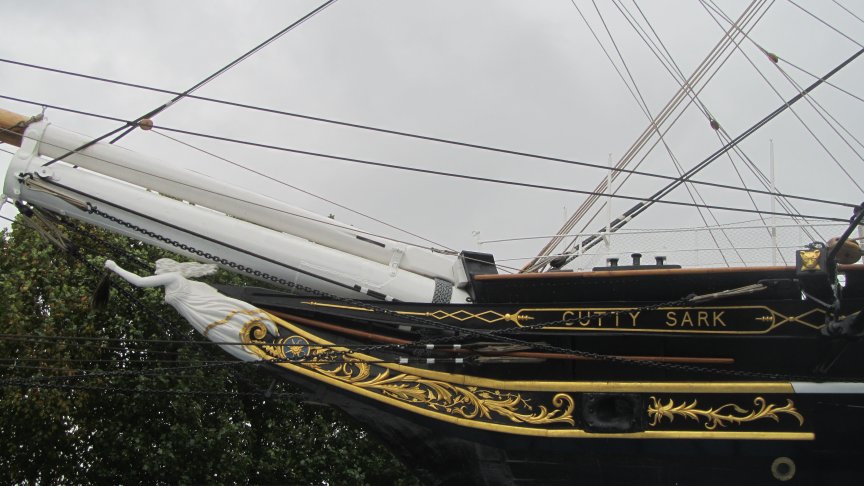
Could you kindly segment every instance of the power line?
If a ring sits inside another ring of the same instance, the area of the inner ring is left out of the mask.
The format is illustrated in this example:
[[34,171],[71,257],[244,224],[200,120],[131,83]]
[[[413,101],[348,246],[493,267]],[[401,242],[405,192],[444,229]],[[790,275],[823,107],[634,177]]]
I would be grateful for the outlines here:
[[[372,166],[469,180],[521,187],[587,195],[598,195],[621,199],[637,201],[651,201],[663,204],[759,214],[789,216],[793,214],[768,211],[675,201],[661,200],[654,200],[650,197],[631,196],[567,188],[563,187],[528,183],[485,177],[468,175],[436,170],[411,167],[341,156],[289,148],[268,144],[247,141],[168,127],[157,127],[159,129],[231,143],[329,159],[345,162]],[[846,207],[855,207],[854,204],[783,195],[781,196]],[[846,222],[848,219],[816,216],[805,217]],[[672,181],[677,181],[681,178],[669,177]],[[759,193],[773,194],[767,191],[758,191]],[[740,191],[747,191],[740,188],[735,188]]]
[[826,27],[850,41],[860,48],[864,48],[864,45],[863,45],[848,35],[844,33],[824,20],[814,14],[801,6],[793,0],[787,0],[788,3],[790,3]]
[[161,389],[99,386],[90,386],[75,384],[32,382],[25,380],[1,380],[0,387],[23,389],[55,389],[104,392],[128,394],[150,394],[188,396],[219,396],[228,397],[251,396],[270,398],[301,398],[303,393],[285,393],[251,392],[229,391],[221,392],[209,390],[179,390]]
[[[665,197],[681,184],[716,160],[722,155],[781,113],[803,98],[822,83],[826,79],[831,77],[860,56],[864,51],[863,47],[824,76],[793,97],[761,120],[746,130],[713,154],[692,168],[686,173],[655,193],[648,201],[639,203],[627,211],[607,227],[609,232],[615,232],[656,202],[661,202],[661,198]],[[549,263],[558,268],[575,258],[575,254],[562,254]],[[595,246],[600,240],[599,236],[586,244],[580,245],[583,250]],[[771,214],[772,212],[753,211],[759,214]],[[809,215],[797,214],[803,218],[810,218]]]
[[[16,363],[31,363],[35,362],[42,363],[54,362],[69,363],[99,363],[123,365],[136,365],[158,363],[223,363],[234,362],[237,360],[215,360],[193,359],[151,359],[141,360],[129,359],[79,358],[57,357],[8,357],[6,358],[0,358],[0,363],[9,363],[12,367]],[[126,358],[135,358],[133,355]]]
[[[284,111],[270,108],[193,95],[188,95],[187,98],[273,114],[304,119],[376,132],[486,151],[590,168],[674,181],[676,177],[644,171],[621,168],[611,168],[605,165],[550,156],[471,143],[354,123]],[[0,62],[113,84],[161,93],[179,95],[179,92],[63,70],[1,58]],[[687,183],[737,191],[744,191],[767,195],[849,207],[853,209],[855,205],[813,198],[775,193],[753,189],[744,189],[737,186],[698,180],[691,180]],[[128,120],[84,111],[7,96],[0,95],[0,98],[108,120],[127,123]],[[175,131],[164,127],[158,127],[164,130]]]
[[[646,203],[657,203],[678,206],[711,209],[757,214],[785,216],[796,216],[789,213],[704,204],[700,204],[656,199],[656,195],[648,197],[631,196],[567,188],[541,184],[536,184],[461,174],[437,170],[417,168],[348,157],[320,153],[255,142],[167,127],[154,125],[155,128],[177,133],[242,145],[322,158],[377,167],[483,182],[520,187],[589,195],[597,195]],[[844,207],[855,207],[854,204],[827,201],[797,196],[784,196]],[[806,218],[846,222],[847,219],[834,217],[810,215],[796,215]],[[677,187],[676,182],[681,182],[686,175],[676,178],[671,178],[673,182],[665,187]],[[711,157],[716,158],[719,154],[715,152]],[[780,195],[765,191],[766,194]],[[0,95],[0,98],[11,98],[4,96]],[[700,165],[705,164],[704,160]]]
[[[143,170],[129,167],[118,163],[114,161],[86,154],[86,157],[119,167],[125,170],[136,172],[147,176],[166,181],[200,191],[219,196],[225,196],[209,188],[182,182]],[[340,229],[344,229],[344,225],[335,222],[331,222],[304,215],[256,202],[242,199],[234,199],[248,204],[313,222],[318,224],[332,226]],[[444,250],[438,250],[433,248],[423,247],[415,243],[401,240],[356,228],[351,228],[351,231],[394,241],[408,245],[421,247],[438,251],[444,252]],[[431,243],[437,244],[418,235],[402,230],[401,230],[413,236]],[[43,141],[39,141],[39,143],[62,149],[63,147]],[[160,133],[159,135],[167,137],[184,144],[189,145],[176,139]],[[269,179],[275,182],[286,184],[281,181],[271,177]],[[0,131],[11,132],[10,129],[0,128]],[[160,129],[171,130],[161,127],[155,127]],[[446,245],[438,245],[447,248]],[[253,172],[258,173],[258,172],[247,169]],[[205,153],[212,155],[208,152]],[[306,192],[299,189],[302,192]]]
[[178,139],[162,133],[158,130],[152,130],[156,134],[225,162],[269,180],[298,191],[338,207],[396,230],[432,244],[454,252],[452,248],[391,224],[379,219],[336,202],[273,177],[261,172],[228,159]]
[[141,116],[132,121],[127,122],[122,126],[84,144],[76,149],[50,161],[43,165],[48,166],[88,147],[120,131],[126,129],[109,143],[115,143],[133,130],[141,120],[150,118],[160,113],[196,90],[204,86],[265,47],[332,4],[338,0],[327,0],[326,2],[290,25],[221,68],[187,90],[178,94],[168,102]]

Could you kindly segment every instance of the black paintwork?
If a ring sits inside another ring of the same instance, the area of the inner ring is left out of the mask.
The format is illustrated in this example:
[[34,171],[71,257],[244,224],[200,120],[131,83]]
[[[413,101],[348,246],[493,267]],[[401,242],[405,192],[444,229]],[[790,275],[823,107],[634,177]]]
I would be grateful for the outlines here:
[[[726,485],[859,483],[864,472],[864,395],[792,395],[807,419],[803,429],[788,420],[755,422],[747,430],[774,430],[778,427],[814,431],[816,441],[572,439],[534,437],[487,431],[454,425],[376,402],[281,369],[273,371],[307,389],[311,400],[336,406],[377,434],[428,484],[495,484]],[[515,332],[509,336],[566,348],[603,354],[666,357],[722,357],[734,359],[734,364],[669,365],[550,359],[538,363],[450,364],[429,366],[435,370],[505,380],[577,381],[584,380],[655,381],[860,381],[864,375],[864,347],[860,339],[828,338],[812,326],[790,323],[763,335],[705,333],[697,327],[683,333],[664,332],[661,314],[645,321],[658,332],[628,333],[609,329]],[[786,316],[804,316],[820,306],[801,300],[800,288],[793,269],[767,269],[747,272],[611,274],[596,275],[553,273],[533,278],[478,277],[472,282],[476,304],[454,305],[373,302],[375,306],[397,312],[444,313],[491,311],[503,315],[526,308],[611,307],[638,307],[674,300],[690,294],[706,294],[762,282],[770,284],[767,291],[701,304],[711,308],[766,307]],[[223,292],[267,309],[343,327],[409,340],[452,335],[454,331],[437,326],[442,322],[479,332],[515,325],[505,322],[485,323],[476,319],[428,318],[425,325],[393,315],[349,309],[350,303],[313,299],[336,307],[310,305],[311,299],[263,289],[222,287]],[[625,420],[646,407],[650,394],[580,394],[577,415],[580,427],[598,432],[646,430],[645,418]],[[864,272],[857,268],[847,269],[842,312],[851,314],[864,308]],[[797,467],[793,480],[783,483],[771,476],[771,464],[779,457],[790,457]],[[312,332],[340,344],[370,343],[335,331],[307,328]],[[453,357],[446,351],[414,350],[380,356]],[[695,397],[709,403],[741,403],[742,395]],[[680,420],[675,424],[683,430],[701,430],[702,424]],[[534,324],[553,320],[554,313],[534,312]],[[591,404],[615,411],[600,417],[589,411]],[[801,319],[817,327],[824,319],[821,314]],[[548,403],[549,395],[535,394],[537,403]],[[740,319],[753,320],[747,311],[737,311]],[[462,342],[484,341],[480,336]]]

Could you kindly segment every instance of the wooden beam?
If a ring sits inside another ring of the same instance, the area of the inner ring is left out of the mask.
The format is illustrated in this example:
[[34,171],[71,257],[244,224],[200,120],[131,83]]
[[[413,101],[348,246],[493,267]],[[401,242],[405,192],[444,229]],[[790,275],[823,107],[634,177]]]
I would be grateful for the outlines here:
[[22,140],[22,135],[26,127],[27,117],[6,110],[0,109],[0,143],[6,143],[20,147]]

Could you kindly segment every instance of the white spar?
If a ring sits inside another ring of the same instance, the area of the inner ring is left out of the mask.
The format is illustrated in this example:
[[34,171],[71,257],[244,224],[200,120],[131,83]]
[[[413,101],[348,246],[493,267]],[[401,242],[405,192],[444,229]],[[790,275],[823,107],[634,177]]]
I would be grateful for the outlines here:
[[[240,188],[182,168],[178,163],[170,163],[107,143],[99,143],[64,158],[69,163],[183,200],[219,211],[258,225],[281,231],[339,250],[380,263],[400,268],[426,276],[447,280],[463,287],[466,283],[460,266],[454,267],[454,257],[433,252],[428,249],[404,244],[358,231],[354,228],[323,216],[263,195]],[[53,159],[63,156],[90,141],[88,137],[56,126],[46,121],[30,124],[24,138],[34,138],[40,141],[37,147],[39,155]]]
[[[96,145],[87,151],[92,157],[70,157],[70,163],[86,162],[96,168],[126,174],[128,182],[61,163],[46,168],[40,154],[48,157],[64,155],[66,146],[72,150],[87,140],[42,122],[32,125],[27,129],[21,148],[11,162],[4,186],[5,195],[23,201],[198,259],[202,258],[159,239],[150,237],[87,211],[86,202],[111,215],[170,239],[250,268],[339,296],[361,297],[354,289],[359,288],[368,296],[368,290],[403,301],[430,302],[440,293],[442,280],[408,270],[403,262],[398,268],[363,256],[364,251],[347,252],[230,216],[214,209],[197,206],[157,194],[135,184],[145,180],[164,180],[152,175],[136,179],[127,175],[137,172],[112,161],[114,157],[134,158],[137,164],[151,164],[152,160],[111,145]],[[467,302],[468,293],[453,287],[450,302]],[[435,254],[436,260],[445,260],[450,269],[459,267],[456,257]],[[322,226],[330,233],[338,232],[347,238],[351,235],[349,227]],[[213,181],[199,176],[193,185],[210,190]],[[352,236],[354,246],[370,245]],[[217,203],[225,201],[208,191]],[[451,269],[449,282],[456,280]],[[20,174],[34,174],[20,180]],[[153,174],[153,167],[147,167],[147,172]]]

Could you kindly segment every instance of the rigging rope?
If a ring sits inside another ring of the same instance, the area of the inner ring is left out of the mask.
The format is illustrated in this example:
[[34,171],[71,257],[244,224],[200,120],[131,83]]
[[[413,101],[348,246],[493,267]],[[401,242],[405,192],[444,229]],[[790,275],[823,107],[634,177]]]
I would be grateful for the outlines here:
[[[660,127],[655,122],[647,103],[632,74],[614,38],[595,1],[591,0],[593,4],[610,40],[614,46],[620,60],[626,71],[635,91],[637,103],[649,122],[651,127],[668,154],[679,176],[683,175],[684,171],[672,150],[667,143],[663,132],[660,131]],[[687,81],[682,74],[683,82],[676,79],[680,88],[691,97],[702,110],[709,119],[713,119],[703,105],[699,102],[698,97],[689,90],[687,85]],[[697,195],[701,203],[706,204],[704,197],[699,193],[698,189],[691,184],[685,184],[684,186],[691,200],[697,204]],[[641,36],[639,31],[632,22],[630,24],[643,41],[661,62],[663,65],[663,60],[652,48],[645,38]],[[708,222],[701,208],[697,208],[697,211],[704,224],[707,226]],[[613,3],[629,23],[629,19],[617,1],[613,1]],[[719,221],[713,212],[709,208],[708,213],[717,225]],[[720,246],[713,232],[709,232],[710,237],[714,241],[716,248]],[[721,251],[721,255],[726,263],[726,256]],[[573,247],[574,241],[569,245],[568,249]],[[606,189],[614,192],[612,187]],[[670,72],[675,80],[674,74]],[[731,242],[727,235],[727,240]]]
[[[499,148],[387,129],[288,112],[211,98],[190,95],[188,98],[232,106],[269,113],[305,119],[377,132],[493,152],[597,169],[666,180],[675,180],[674,176],[621,168],[610,168],[605,165]],[[78,77],[170,94],[180,94],[172,91],[98,77],[0,58],[1,62]],[[0,95],[0,99],[5,99],[87,116],[125,123],[129,121],[120,118],[49,104],[8,96]],[[850,207],[855,206],[843,203],[761,191],[750,189],[754,193],[807,200]],[[737,191],[745,190],[739,187],[707,181],[692,180],[689,183]]]
[[[686,79],[683,72],[676,62],[666,46],[639,5],[634,3],[635,7],[656,39],[659,47],[654,42],[648,34],[642,27],[634,15],[620,2],[616,0],[615,4],[622,13],[628,20],[635,30],[640,31],[645,35],[639,35],[647,45],[650,41],[649,48],[681,87],[686,86]],[[695,93],[690,93],[696,105],[710,123],[715,119],[705,104]],[[730,155],[729,159],[743,187],[749,189]],[[723,137],[729,138],[723,126],[719,124],[719,129],[715,130],[720,138],[721,146],[724,142]],[[721,233],[729,244],[735,246],[725,230],[721,227]],[[754,208],[758,207],[751,193],[747,193]],[[719,221],[712,211],[710,214],[715,223],[719,225]],[[746,267],[746,263],[736,248],[736,254]],[[709,232],[717,247],[720,247],[712,233]],[[764,216],[760,214],[760,219],[766,224]],[[736,148],[734,152],[744,154]],[[721,254],[726,262],[725,255]],[[776,187],[770,190],[776,191]],[[569,247],[572,248],[573,242]]]
[[[580,356],[584,358],[616,363],[654,367],[676,371],[716,374],[751,379],[791,380],[806,381],[817,379],[823,381],[824,377],[805,377],[739,370],[729,370],[646,360],[639,360],[566,348],[506,337],[505,334],[521,333],[560,323],[589,322],[593,319],[625,312],[632,312],[633,308],[604,314],[524,326],[518,329],[510,329],[504,328],[485,332],[462,328],[413,316],[395,315],[405,321],[414,321],[444,330],[456,331],[463,335],[449,336],[417,340],[411,343],[416,346],[434,343],[445,343],[464,338],[469,335],[527,346],[531,348],[563,354]],[[372,305],[367,302],[360,302],[328,295],[324,292],[313,291],[318,295],[365,308],[376,312],[393,315],[393,311]],[[358,361],[351,354],[357,352],[348,345],[346,351],[330,352],[322,362],[334,363]],[[673,305],[678,305],[702,298],[713,298],[714,296],[691,296],[676,301],[661,303],[640,307],[640,311]],[[406,349],[405,345],[382,344],[365,346],[364,351],[391,351],[402,352]],[[272,359],[262,362],[235,362],[249,364],[276,364],[280,362],[303,362],[290,359]],[[753,286],[728,291],[724,294],[756,291],[761,290]],[[118,376],[127,373],[113,372],[97,372],[87,376]],[[83,258],[77,258],[83,263],[95,271],[95,267]],[[289,282],[278,282],[289,287],[303,287]],[[206,366],[187,366],[182,369],[200,369]],[[258,273],[249,268],[242,268],[247,273]],[[207,363],[206,368],[216,367],[217,363]],[[187,250],[197,254],[197,250],[187,247]],[[398,363],[406,363],[405,359],[400,358]],[[175,372],[182,367],[174,367]],[[218,260],[217,256],[210,258]],[[385,359],[380,362],[390,362]],[[0,381],[0,385],[7,384]],[[30,385],[34,383],[24,383]]]
[[786,0],[790,3],[808,15],[830,29],[856,45],[861,48],[864,48],[864,45],[863,45],[824,20],[814,14],[801,6],[793,0]]
[[[719,71],[722,66],[731,58],[732,51],[728,52],[716,67],[711,68],[723,55],[730,45],[737,44],[736,39],[727,32],[714,49],[696,70],[689,80],[679,81],[680,90],[670,103],[680,104],[685,94],[689,96],[690,100],[679,112],[663,131],[661,137],[666,134],[684,113],[687,108],[692,104],[700,105],[698,96]],[[637,163],[635,167],[639,167],[662,140],[660,137],[647,150]],[[737,22],[745,24],[758,13],[758,7],[749,14],[746,9]],[[584,209],[580,214],[574,213],[572,219],[573,225],[587,214],[589,204],[584,204]],[[597,210],[588,222],[584,224],[580,232],[585,232],[590,225],[600,214],[600,210]],[[539,270],[547,264],[548,260],[544,260],[536,263],[530,270]],[[709,76],[698,90],[693,90],[700,77],[705,75]],[[570,251],[578,244],[573,240],[565,249],[563,253]],[[544,249],[544,254],[548,255],[553,248]],[[630,179],[628,174],[621,185]],[[747,9],[754,8],[755,1]],[[709,118],[712,124],[716,122],[712,118]],[[712,68],[714,73],[707,74]],[[705,112],[710,117],[707,108]],[[641,143],[643,147],[647,140]],[[755,22],[750,28],[755,27]],[[568,231],[572,230],[572,226]]]
[[[845,169],[837,158],[819,138],[797,113],[794,109],[789,109],[795,117],[837,166],[862,193],[864,193],[864,188],[856,182],[849,172]],[[864,159],[851,145],[824,116],[823,111],[826,111],[815,100],[808,96],[805,99],[811,107],[852,151],[860,159],[864,162]],[[802,87],[796,82],[781,68],[777,62],[772,62],[781,74],[798,92],[802,92]],[[742,53],[749,62],[769,85],[778,97],[783,98],[780,94],[760,71],[746,53],[741,50]],[[744,36],[748,40],[773,61],[776,57],[779,61],[779,57],[770,53],[745,33]],[[714,4],[714,8],[723,19],[729,22],[728,18],[722,10]]]
[[849,9],[843,5],[841,4],[836,0],[832,0],[833,2],[850,15],[856,19],[860,22],[864,23],[864,20]]
[[[411,167],[341,156],[320,153],[267,144],[236,139],[167,127],[153,126],[163,130],[232,143],[255,147],[323,158],[345,162],[384,168],[415,172],[446,177],[528,188],[580,194],[606,196],[619,199],[644,202],[650,202],[683,207],[697,207],[747,213],[784,216],[795,216],[792,214],[774,211],[756,210],[716,205],[700,204],[655,199],[654,196],[644,197],[615,194],[598,193],[590,191],[540,184],[535,184],[477,176],[473,176],[449,172]],[[846,221],[846,219],[824,216],[807,215],[806,217],[830,221]],[[846,207],[854,207],[854,204],[843,203],[830,201],[824,203]],[[789,196],[810,200],[816,198],[807,198],[800,196]],[[681,177],[671,178],[675,181],[682,181]]]
[[[370,310],[382,314],[446,331],[455,332],[456,335],[416,340],[412,344],[446,343],[472,336],[483,339],[491,338],[506,343],[527,346],[533,349],[560,354],[570,354],[580,356],[587,359],[640,366],[645,366],[687,372],[726,375],[741,377],[768,379],[786,379],[801,378],[769,373],[720,369],[674,363],[632,359],[625,357],[559,347],[539,342],[527,341],[507,336],[514,333],[524,333],[530,330],[570,322],[590,322],[591,319],[635,311],[631,309],[609,312],[605,314],[565,319],[558,321],[525,325],[516,329],[503,328],[484,332],[410,315],[402,315],[390,309],[380,307],[369,302],[340,297],[246,267],[241,266],[214,255],[208,254],[184,244],[186,251],[209,260],[218,262],[236,269],[274,282],[286,287]],[[697,297],[691,295],[678,300],[639,307],[637,310],[650,310],[658,308],[684,304]],[[91,206],[92,212],[140,232],[147,232],[95,208]],[[404,345],[398,344],[382,344],[369,346],[366,351],[383,350],[402,350]],[[349,350],[329,353],[328,357],[346,357],[355,351]],[[292,361],[277,359],[268,362]],[[174,241],[173,246],[180,245]],[[807,377],[804,381],[814,377]]]
[[[618,162],[615,168],[623,168],[633,160],[648,142],[655,130],[669,118],[692,90],[692,87],[697,85],[703,76],[707,75],[713,65],[722,55],[732,40],[733,36],[725,36],[713,49],[684,84],[631,146]],[[588,197],[560,229],[557,233],[568,233],[587,213],[596,201],[597,197]],[[524,266],[522,271],[534,271],[546,266],[547,259],[538,259]],[[543,255],[550,255],[561,242],[561,239],[553,239],[545,245],[539,253]],[[756,11],[750,11],[758,0],[753,0],[739,20],[752,18]],[[587,20],[573,0],[570,0],[599,44],[600,42]],[[636,166],[641,164],[661,140],[657,140],[647,151]],[[594,192],[604,192],[606,188],[606,179],[600,181]],[[683,109],[663,132],[664,135],[684,112]],[[699,91],[714,77],[712,73]],[[690,101],[684,108],[690,105],[696,97],[691,97]],[[607,58],[611,59],[607,52]]]
[[[102,162],[152,177],[197,190],[219,196],[224,196],[214,191],[201,186],[180,182],[172,178],[165,177],[143,170],[131,168],[114,161],[88,154],[81,154],[87,157]],[[339,228],[345,228],[342,224],[334,222],[325,221],[263,204],[241,199],[235,199],[241,202],[295,217],[307,220],[318,224],[327,225]],[[423,247],[414,243],[401,240],[352,227],[351,231],[394,241],[408,245],[426,248],[436,252],[446,253],[446,251],[431,247]],[[39,143],[62,149],[63,147],[40,140]],[[275,182],[283,182],[274,178],[270,178]],[[0,131],[10,131],[7,129],[0,128]],[[421,239],[425,239],[419,236],[414,235]],[[24,138],[30,138],[25,135]]]
[[[812,84],[735,138],[720,149],[688,171],[685,175],[658,191],[646,202],[637,204],[614,221],[614,226],[610,224],[611,231],[616,231],[625,225],[636,216],[642,213],[652,205],[660,200],[691,177],[712,163],[722,155],[804,97],[821,84],[823,80],[831,77],[860,56],[864,52],[864,48],[862,48],[828,73],[824,77]],[[558,268],[570,262],[576,256],[564,254],[549,263]],[[599,240],[595,239],[588,243],[589,248],[597,244]],[[769,214],[769,212],[759,211],[752,211],[758,214]],[[799,215],[803,217],[810,217],[803,215]]]
[[156,134],[220,160],[279,184],[333,205],[350,212],[414,237],[436,246],[455,252],[452,248],[391,224],[379,219],[331,200],[319,195],[303,189],[276,178],[213,153],[163,133],[159,130],[151,130]]
[[[728,24],[732,24],[731,20],[713,0],[700,0],[700,3],[715,23],[722,29],[722,24],[716,19],[714,12]],[[772,183],[744,153],[736,149],[736,153],[745,161],[748,167],[765,188],[774,187]],[[739,51],[780,100],[783,100],[783,96],[769,80],[757,65],[742,48],[738,46]],[[788,75],[776,65],[780,59],[776,54],[771,53],[760,45],[752,37],[745,33],[745,38],[773,63],[788,80]],[[801,228],[815,241],[825,239],[813,225],[804,218],[801,219],[808,225]],[[787,198],[781,198],[777,200],[785,210],[791,213],[795,212],[800,213]],[[795,110],[791,109],[797,120],[815,137],[812,132]],[[810,236],[810,228],[817,234],[818,238]],[[824,79],[824,84],[837,87]],[[810,75],[816,79],[821,79],[815,75]],[[801,87],[796,84],[796,88],[800,91]],[[728,137],[724,130],[723,132],[724,137]],[[835,158],[835,163],[839,164]]]
[[48,162],[43,166],[49,166],[73,154],[83,150],[104,139],[122,131],[117,137],[109,142],[113,144],[118,141],[137,127],[140,121],[151,118],[215,79],[232,68],[279,38],[329,6],[338,0],[327,0],[326,2],[296,21],[221,68],[187,90],[178,94],[171,100],[132,121],[127,122],[120,127],[82,145],[76,149]]

